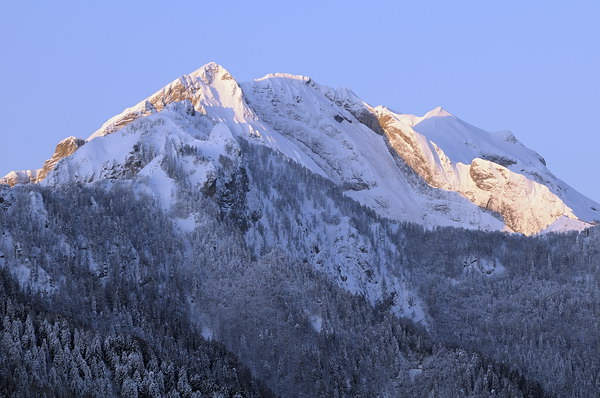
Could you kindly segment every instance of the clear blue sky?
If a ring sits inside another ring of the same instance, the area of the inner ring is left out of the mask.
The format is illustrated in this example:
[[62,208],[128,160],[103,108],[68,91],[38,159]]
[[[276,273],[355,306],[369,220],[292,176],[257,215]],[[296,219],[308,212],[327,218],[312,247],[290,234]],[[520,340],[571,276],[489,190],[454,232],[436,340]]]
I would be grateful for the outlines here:
[[293,2],[267,1],[16,1],[0,0],[0,119],[0,176],[14,169],[38,168],[52,153],[56,142],[67,136],[87,137],[110,117],[141,100],[174,79],[212,60],[224,66],[241,82],[272,72],[285,72],[308,75],[320,83],[334,87],[347,86],[372,105],[384,104],[400,112],[422,114],[439,104],[467,122],[488,130],[511,130],[524,143],[544,156],[554,174],[599,202],[600,108],[600,2],[594,1],[370,1],[315,1]]

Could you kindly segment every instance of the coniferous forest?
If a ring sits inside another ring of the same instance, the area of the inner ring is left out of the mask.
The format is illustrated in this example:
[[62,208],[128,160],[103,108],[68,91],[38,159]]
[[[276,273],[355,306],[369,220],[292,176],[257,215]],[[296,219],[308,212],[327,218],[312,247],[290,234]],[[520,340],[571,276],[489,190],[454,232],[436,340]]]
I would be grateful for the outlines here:
[[[166,211],[150,195],[136,188],[136,179],[118,178],[56,186],[32,185],[0,186],[0,396],[247,397],[597,397],[600,392],[600,227],[577,232],[526,237],[521,235],[450,228],[426,229],[418,225],[388,220],[346,196],[332,183],[268,149],[240,140],[242,160],[236,163],[223,158],[213,184],[198,188],[187,184],[176,159],[166,157],[161,166],[177,184],[176,202]],[[196,221],[193,230],[180,226],[190,216]]]

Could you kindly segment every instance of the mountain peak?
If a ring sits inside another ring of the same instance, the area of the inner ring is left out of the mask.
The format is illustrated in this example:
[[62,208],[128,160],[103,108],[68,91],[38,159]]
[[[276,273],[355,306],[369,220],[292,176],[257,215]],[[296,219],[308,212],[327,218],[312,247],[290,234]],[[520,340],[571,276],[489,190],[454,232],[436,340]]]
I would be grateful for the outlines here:
[[191,73],[183,75],[132,107],[126,109],[106,122],[95,132],[87,140],[110,134],[124,127],[136,119],[161,111],[169,104],[174,102],[189,101],[200,114],[205,114],[211,110],[220,113],[222,108],[235,109],[235,122],[242,122],[243,116],[250,113],[244,106],[241,99],[241,91],[238,84],[231,74],[222,66],[214,62],[209,62]]
[[409,126],[413,127],[417,125],[423,121],[428,119],[440,117],[450,117],[455,118],[453,115],[440,106],[438,106],[428,112],[422,116],[418,116],[413,114],[405,114],[397,112],[393,110],[386,106],[378,105],[380,106],[375,107],[375,110],[382,113],[393,113],[396,119]]
[[454,116],[440,106],[438,106],[433,109],[425,114],[422,118],[422,119],[426,119],[434,117],[452,117]]
[[193,78],[199,78],[205,83],[209,85],[218,79],[223,80],[234,80],[232,76],[224,67],[219,64],[215,62],[209,62],[188,75]]
[[[52,184],[68,180],[73,176],[82,181],[93,181],[118,175],[131,176],[134,170],[144,176],[152,170],[132,166],[141,162],[137,154],[143,145],[141,131],[154,142],[171,135],[176,142],[185,142],[177,150],[171,151],[171,144],[159,146],[145,154],[155,156],[157,165],[180,154],[182,165],[197,184],[211,183],[207,176],[223,166],[218,161],[207,166],[208,159],[219,159],[216,148],[233,148],[237,137],[248,138],[254,143],[267,146],[338,185],[343,192],[386,217],[432,225],[445,225],[497,230],[504,228],[527,234],[537,234],[561,216],[587,223],[598,220],[598,215],[589,210],[600,206],[575,192],[551,174],[536,153],[516,143],[514,137],[489,133],[463,122],[439,106],[420,116],[397,113],[384,106],[372,107],[347,89],[336,90],[314,83],[308,76],[274,73],[253,81],[238,84],[228,71],[217,63],[210,62],[189,74],[184,74],[139,103],[108,120],[87,142],[116,132],[141,118],[150,117],[152,122],[139,122],[122,134],[77,151],[85,142],[71,137],[59,143],[54,155],[38,170],[16,172],[3,179],[0,183],[40,182],[53,170]],[[200,155],[193,164],[186,163],[190,154]],[[68,157],[64,167],[58,162]]]

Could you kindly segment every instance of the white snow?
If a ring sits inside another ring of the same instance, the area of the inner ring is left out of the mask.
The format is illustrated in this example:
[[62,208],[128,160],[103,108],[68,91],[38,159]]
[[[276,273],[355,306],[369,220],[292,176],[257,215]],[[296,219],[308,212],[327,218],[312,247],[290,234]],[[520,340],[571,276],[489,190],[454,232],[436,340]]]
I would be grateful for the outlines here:
[[175,183],[165,172],[162,168],[160,163],[163,159],[160,157],[156,157],[138,173],[138,176],[142,182],[149,187],[151,192],[157,197],[163,210],[169,210],[171,206],[174,202],[173,198],[176,190]]
[[256,81],[267,80],[267,79],[280,78],[298,80],[305,82],[311,81],[310,77],[305,76],[301,75],[297,75],[285,73],[271,73],[259,78],[254,80]]
[[[530,232],[580,229],[588,225],[576,210],[600,206],[578,194],[550,174],[537,154],[521,145],[510,132],[489,133],[467,124],[439,107],[421,117],[396,113],[385,107],[372,108],[348,89],[335,90],[319,85],[307,77],[282,74],[273,74],[239,85],[225,69],[215,64],[209,64],[192,73],[181,77],[146,100],[118,115],[89,137],[87,143],[71,156],[62,160],[43,183],[50,184],[126,179],[132,181],[137,189],[153,195],[164,210],[172,215],[174,225],[182,232],[193,231],[197,221],[193,215],[175,211],[179,184],[183,183],[200,190],[219,170],[219,158],[224,156],[236,161],[240,150],[236,137],[243,137],[252,143],[267,146],[337,184],[344,193],[388,218],[419,223],[429,227],[441,225],[490,230],[509,230],[508,224],[484,209],[494,199],[517,213],[514,225],[533,226]],[[323,269],[337,284],[354,293],[363,293],[373,303],[391,293],[395,294],[394,312],[426,322],[423,304],[404,282],[389,272],[388,265],[368,266],[368,258],[356,249],[366,244],[342,215],[335,223],[324,224],[324,241],[333,242],[332,247],[323,247],[311,260],[328,265]],[[389,134],[391,144],[399,154],[415,161],[430,175],[429,180],[419,178],[390,152],[384,138],[356,119],[363,111],[387,118],[396,131]],[[489,275],[502,273],[502,264],[487,264],[483,260],[477,263],[476,272]],[[150,158],[138,169],[131,170],[124,165],[135,163],[141,147]],[[308,202],[305,217],[321,217],[318,209]],[[135,120],[113,133],[111,127],[131,118]],[[265,235],[261,242],[272,244],[282,237]],[[250,229],[246,239],[258,239]],[[309,236],[316,243],[319,236]],[[404,141],[410,145],[398,147]],[[314,319],[313,328],[320,324]]]
[[[250,82],[238,84],[225,69],[211,62],[188,75],[182,76],[140,103],[109,120],[103,127],[89,137],[87,147],[123,120],[139,117],[164,119],[165,126],[178,125],[178,138],[183,143],[190,143],[190,136],[197,138],[194,128],[182,127],[180,122],[173,122],[183,111],[167,104],[168,117],[159,111],[170,101],[185,101],[215,126],[208,137],[202,137],[203,144],[191,143],[208,158],[214,160],[240,135],[255,143],[269,146],[314,172],[327,177],[343,188],[346,194],[372,208],[384,216],[429,226],[446,225],[489,230],[511,230],[531,234],[541,231],[563,216],[585,222],[600,220],[600,206],[579,194],[550,173],[537,153],[526,148],[509,132],[489,133],[465,123],[439,106],[423,116],[400,114],[380,106],[373,109],[348,89],[335,90],[322,86],[305,76],[280,73],[270,74]],[[422,170],[416,169],[425,181],[410,176],[398,166],[383,138],[358,121],[352,114],[368,111],[393,119],[391,124],[412,141],[411,147],[398,148],[397,152],[403,157],[412,157],[422,164]],[[202,185],[215,171],[214,162],[190,158],[179,164],[193,185]],[[509,208],[512,218],[504,223],[484,209],[491,203],[499,209]],[[489,186],[482,188],[473,178],[474,170],[492,175]],[[106,160],[98,158],[99,147],[92,147],[87,150],[90,164]],[[559,223],[562,229],[578,228],[578,223]],[[112,156],[112,162],[121,164],[127,151],[118,156]],[[169,192],[154,187],[166,203]],[[83,160],[76,173],[88,175]],[[116,154],[120,150],[104,145],[106,152]],[[157,182],[169,183],[165,177],[156,175]],[[502,197],[503,205],[495,202],[497,197]],[[71,173],[66,179],[79,178]]]
[[[109,120],[87,139],[87,143],[66,161],[58,162],[59,172],[51,173],[48,183],[86,182],[123,177],[127,171],[122,168],[131,155],[133,145],[143,142],[152,147],[158,157],[183,144],[196,149],[197,154],[177,156],[180,167],[191,185],[199,187],[215,174],[219,155],[235,147],[236,137],[242,136],[257,144],[266,145],[313,171],[334,181],[350,196],[387,217],[420,223],[426,226],[448,225],[487,230],[511,230],[531,234],[546,230],[581,229],[583,223],[600,222],[600,206],[577,192],[549,172],[538,154],[526,148],[509,132],[489,133],[468,124],[438,106],[423,116],[401,114],[381,106],[373,108],[348,89],[335,90],[318,84],[306,76],[275,73],[240,85],[222,66],[210,63],[189,74],[182,76],[154,94]],[[421,179],[399,166],[382,137],[354,117],[365,112],[388,118],[397,132],[387,136],[396,139],[396,153],[419,174]],[[172,197],[173,184],[167,174],[159,171],[158,159],[140,174],[165,208]],[[509,209],[502,215],[504,222],[485,210],[491,205],[490,210]],[[487,175],[484,187],[472,177],[474,172]],[[14,179],[30,178],[33,172],[14,172]],[[557,221],[562,217],[570,218],[573,222]],[[117,127],[130,124],[116,132]]]
[[[174,81],[147,99],[113,117],[87,139],[87,143],[72,155],[61,160],[42,184],[51,185],[127,180],[136,190],[152,195],[182,233],[191,232],[200,220],[177,209],[178,193],[182,184],[199,190],[218,173],[222,156],[237,162],[240,156],[239,136],[254,144],[267,146],[336,184],[345,194],[388,218],[419,223],[428,227],[451,226],[487,230],[515,230],[528,233],[581,230],[600,218],[599,205],[573,190],[549,172],[538,154],[524,147],[509,132],[489,133],[463,122],[439,106],[422,117],[396,113],[385,107],[371,107],[347,89],[334,90],[320,85],[305,76],[273,74],[239,85],[228,72],[217,64],[212,63]],[[398,264],[371,264],[367,253],[379,251],[384,259],[383,248],[372,247],[342,214],[329,214],[333,219],[322,223],[322,230],[307,232],[307,242],[320,246],[320,251],[311,255],[310,262],[338,285],[351,292],[363,294],[371,303],[394,294],[393,312],[427,324],[424,304],[394,269]],[[465,266],[465,272],[489,276],[502,274],[505,268],[495,260],[479,259]],[[361,115],[365,112],[387,120],[392,129],[387,136],[394,150],[390,151],[385,138],[364,124]],[[250,243],[271,245],[284,238],[267,231],[260,238],[252,228],[245,236]],[[303,217],[320,218],[322,209],[307,201],[303,206]],[[307,314],[314,331],[321,332],[323,320],[319,314]],[[489,206],[510,209],[503,221],[485,209]],[[32,200],[43,221],[45,212],[41,199],[32,194]],[[20,264],[15,270],[21,279],[30,277],[28,268]],[[261,198],[249,198],[270,211],[274,207]],[[212,331],[206,327],[202,329],[203,338],[212,339]],[[412,369],[411,380],[421,369]]]
[[[42,292],[49,293],[56,289],[51,283],[51,279],[47,272],[42,267],[35,267],[35,278],[32,274],[32,267],[35,266],[28,261],[24,262],[26,263],[18,262],[7,267],[9,271],[18,281],[21,286],[26,286],[36,292]],[[7,265],[0,262],[0,268]]]
[[570,218],[563,216],[562,215],[540,233],[558,232],[577,231],[581,231],[586,229],[592,226],[593,224],[588,223],[578,220]]
[[309,318],[312,326],[314,330],[318,333],[320,333],[322,329],[322,325],[323,321],[322,317],[315,315],[311,315]]
[[4,177],[0,178],[0,184],[15,185],[17,184],[28,183],[35,180],[37,176],[41,169],[35,170],[26,170],[12,171],[5,175]]
[[594,221],[598,216],[593,214],[594,202],[573,193],[571,188],[553,176],[546,168],[541,157],[518,142],[511,133],[504,132],[492,134],[471,126],[438,107],[421,118],[395,113],[386,108],[378,107],[377,112],[385,123],[385,127],[396,153],[433,187],[458,193],[480,207],[497,212],[504,218],[506,229],[530,235],[538,233],[562,216],[577,220]]
[[423,371],[422,365],[418,368],[412,368],[408,370],[408,374],[411,381],[412,382],[414,382],[417,376],[419,376]]
[[464,260],[463,267],[463,272],[466,274],[474,274],[483,275],[488,277],[501,275],[506,271],[505,267],[495,258],[491,259],[485,258],[469,258]]
[[434,110],[426,115],[422,120],[415,124],[414,129],[425,136],[437,145],[453,163],[470,164],[474,159],[479,158],[495,161],[505,162],[504,166],[514,173],[523,175],[530,180],[544,186],[573,212],[572,218],[579,218],[586,221],[600,220],[600,212],[592,210],[597,204],[579,193],[551,173],[540,155],[524,146],[508,131],[490,133],[471,125],[449,114]]
[[[274,136],[274,130],[281,135],[276,141],[285,145],[275,147],[289,157],[290,152],[296,155],[292,157],[310,169],[325,175],[340,185],[348,187],[346,194],[376,210],[384,216],[429,225],[449,225],[496,230],[503,229],[502,223],[458,195],[441,191],[428,195],[415,188],[397,166],[383,138],[362,124],[337,102],[356,107],[362,106],[351,91],[344,89],[339,92],[320,86],[313,82],[309,85],[302,79],[271,75],[256,81],[242,84],[245,96],[256,113],[268,128],[263,130],[262,136]],[[301,152],[305,156],[296,156]]]
[[179,229],[183,232],[193,232],[196,226],[196,220],[195,216],[192,214],[185,218],[176,218],[174,219],[175,223]]
[[209,327],[205,326],[203,326],[201,330],[201,334],[204,339],[207,340],[212,340],[213,336],[213,332]]

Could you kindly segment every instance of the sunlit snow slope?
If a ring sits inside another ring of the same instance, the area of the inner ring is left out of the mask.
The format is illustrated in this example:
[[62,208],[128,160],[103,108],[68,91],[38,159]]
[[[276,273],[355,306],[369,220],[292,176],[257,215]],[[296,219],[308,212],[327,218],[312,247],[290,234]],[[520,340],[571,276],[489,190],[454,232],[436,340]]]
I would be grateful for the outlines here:
[[[202,188],[214,178],[221,153],[230,155],[237,150],[236,137],[242,137],[255,144],[269,146],[288,158],[333,181],[344,193],[387,217],[432,226],[442,225],[489,230],[507,230],[531,235],[544,231],[563,231],[583,228],[600,220],[600,205],[583,196],[551,174],[538,154],[526,148],[509,132],[488,133],[464,122],[438,107],[422,117],[395,113],[384,107],[371,107],[347,89],[336,90],[319,85],[307,77],[273,73],[255,81],[238,84],[226,70],[211,62],[189,75],[184,75],[150,97],[109,120],[84,143],[73,138],[63,141],[52,158],[40,170],[12,172],[0,181],[10,185],[44,180],[48,184],[62,184],[74,181],[89,182],[125,174],[138,175],[147,179],[149,188],[159,196],[164,206],[168,207],[173,188],[157,164],[146,164],[136,157],[135,146],[144,141],[156,153],[163,153],[162,163],[174,158],[182,163],[188,179]],[[113,135],[135,120],[158,113],[162,115],[121,134]],[[191,112],[204,116],[197,126],[174,120]],[[203,162],[182,156],[170,156],[169,151],[183,153],[190,148],[203,155]],[[166,126],[160,129],[154,128],[156,123]]]

